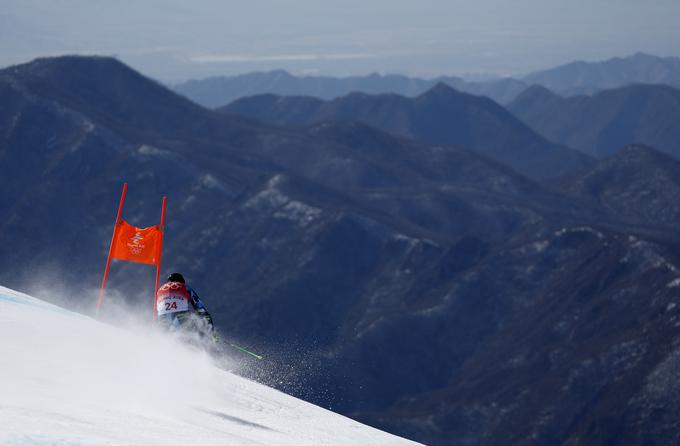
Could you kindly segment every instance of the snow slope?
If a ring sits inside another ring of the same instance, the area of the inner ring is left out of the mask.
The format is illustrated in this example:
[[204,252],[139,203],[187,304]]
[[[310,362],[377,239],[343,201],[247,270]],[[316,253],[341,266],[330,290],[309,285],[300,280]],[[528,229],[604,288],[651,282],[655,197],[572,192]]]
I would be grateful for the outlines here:
[[414,443],[380,431],[217,368],[206,354],[183,347],[173,340],[156,332],[123,330],[68,311],[0,286],[0,446],[185,445],[203,446],[216,445],[414,445]]

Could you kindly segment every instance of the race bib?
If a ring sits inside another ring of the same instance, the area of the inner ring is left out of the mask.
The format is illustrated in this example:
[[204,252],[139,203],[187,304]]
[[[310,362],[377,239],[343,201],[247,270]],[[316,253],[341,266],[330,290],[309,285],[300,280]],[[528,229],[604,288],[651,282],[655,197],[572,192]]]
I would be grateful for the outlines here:
[[157,297],[156,307],[158,316],[170,313],[189,311],[189,295],[184,284],[173,282],[164,284],[159,290]]
[[187,299],[183,295],[170,294],[165,296],[159,297],[159,300],[157,302],[157,312],[159,315],[189,310],[188,303]]

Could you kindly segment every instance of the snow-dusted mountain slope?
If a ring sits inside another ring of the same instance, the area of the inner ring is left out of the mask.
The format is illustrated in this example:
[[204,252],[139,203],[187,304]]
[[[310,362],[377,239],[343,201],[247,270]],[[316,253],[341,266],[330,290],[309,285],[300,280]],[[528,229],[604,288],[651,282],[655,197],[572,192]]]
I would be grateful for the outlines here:
[[183,445],[405,445],[414,443],[369,427],[269,388],[234,375],[215,366],[206,354],[183,347],[174,340],[151,331],[121,329],[63,309],[0,286],[0,445],[6,446]]

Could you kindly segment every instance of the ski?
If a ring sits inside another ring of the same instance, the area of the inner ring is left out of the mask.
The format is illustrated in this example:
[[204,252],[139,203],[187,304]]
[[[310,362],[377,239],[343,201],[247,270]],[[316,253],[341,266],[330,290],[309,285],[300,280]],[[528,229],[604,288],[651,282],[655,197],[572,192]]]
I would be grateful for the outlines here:
[[263,356],[257,354],[247,350],[247,349],[244,348],[232,343],[229,343],[230,346],[242,352],[252,356],[258,359],[258,360],[262,360],[263,358]]

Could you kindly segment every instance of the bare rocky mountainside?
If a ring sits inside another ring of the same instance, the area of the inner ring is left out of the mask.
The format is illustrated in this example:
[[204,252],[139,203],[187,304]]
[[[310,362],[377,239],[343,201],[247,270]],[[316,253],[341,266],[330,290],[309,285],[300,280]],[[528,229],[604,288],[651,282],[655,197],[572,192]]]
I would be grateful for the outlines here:
[[[169,198],[163,270],[182,270],[205,301],[224,335],[267,353],[257,379],[382,428],[430,445],[678,444],[680,427],[676,421],[680,348],[680,259],[674,207],[677,164],[650,147],[632,146],[598,163],[590,159],[576,169],[518,173],[510,164],[492,160],[475,143],[481,133],[469,133],[465,144],[427,143],[353,121],[316,123],[303,128],[283,128],[204,109],[109,58],[65,57],[39,60],[0,71],[0,165],[2,169],[0,196],[0,284],[26,290],[37,284],[46,299],[69,293],[74,299],[59,303],[91,311],[103,268],[122,182],[130,183],[124,218],[140,227],[157,223],[162,194]],[[153,283],[151,269],[113,264],[111,301],[123,295],[132,307],[147,312]],[[448,88],[436,88],[414,101],[437,104],[447,114],[451,103],[477,103]],[[543,166],[556,151],[540,145],[528,152],[522,144],[505,149],[525,162]],[[476,109],[458,105],[457,119],[474,122],[478,114],[500,116],[482,100]],[[513,141],[532,135],[524,126],[502,130]],[[536,179],[566,173],[547,184]]]

